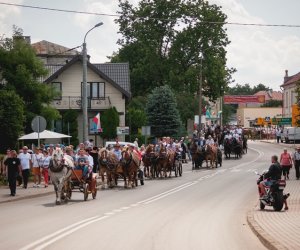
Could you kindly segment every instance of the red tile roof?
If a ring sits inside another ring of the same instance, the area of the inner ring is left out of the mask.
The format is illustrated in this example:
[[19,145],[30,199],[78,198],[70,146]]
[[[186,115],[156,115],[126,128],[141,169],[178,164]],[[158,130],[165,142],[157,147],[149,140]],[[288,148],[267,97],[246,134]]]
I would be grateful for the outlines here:
[[278,100],[282,101],[283,100],[283,96],[282,92],[278,91],[260,91],[254,94],[255,95],[263,95],[265,96],[265,100],[266,102],[270,100]]
[[38,55],[55,55],[59,54],[64,55],[76,55],[79,53],[75,50],[70,50],[70,49],[60,45],[43,40],[42,41],[35,43],[34,43],[31,45]]
[[292,76],[288,77],[287,76],[287,81],[286,81],[280,86],[283,87],[284,87],[288,85],[293,84],[300,80],[300,72]]

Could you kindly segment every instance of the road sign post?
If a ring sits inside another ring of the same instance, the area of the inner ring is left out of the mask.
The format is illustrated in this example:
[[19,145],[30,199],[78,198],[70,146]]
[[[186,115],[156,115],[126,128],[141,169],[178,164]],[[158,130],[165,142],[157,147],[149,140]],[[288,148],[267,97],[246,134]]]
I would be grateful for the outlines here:
[[40,139],[39,134],[45,130],[46,128],[47,123],[45,118],[41,116],[38,116],[34,117],[34,118],[31,123],[31,127],[34,132],[38,133],[38,147],[40,147]]

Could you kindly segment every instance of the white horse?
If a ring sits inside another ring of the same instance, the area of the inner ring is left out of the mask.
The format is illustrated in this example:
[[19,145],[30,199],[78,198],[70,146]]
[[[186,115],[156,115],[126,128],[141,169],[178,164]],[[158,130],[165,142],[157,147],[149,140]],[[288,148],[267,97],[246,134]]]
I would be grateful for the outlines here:
[[56,193],[56,205],[60,205],[62,200],[68,201],[66,200],[71,197],[69,196],[68,198],[68,188],[70,188],[69,182],[72,172],[71,168],[75,167],[74,166],[74,163],[71,158],[72,157],[65,156],[61,149],[58,149],[53,152],[49,167],[49,172],[52,183],[54,185],[54,189]]

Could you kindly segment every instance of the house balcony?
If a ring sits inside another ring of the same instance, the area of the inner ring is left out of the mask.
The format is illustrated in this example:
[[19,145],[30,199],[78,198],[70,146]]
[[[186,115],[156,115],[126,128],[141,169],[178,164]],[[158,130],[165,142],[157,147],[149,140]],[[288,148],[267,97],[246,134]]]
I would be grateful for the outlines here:
[[[78,110],[82,109],[82,98],[81,96],[77,97],[71,96],[62,96],[60,99],[52,101],[51,106],[59,110],[66,110],[71,109]],[[101,98],[88,98],[88,102],[87,105],[88,109],[93,110],[98,110],[111,108],[111,102],[109,97],[105,97]]]

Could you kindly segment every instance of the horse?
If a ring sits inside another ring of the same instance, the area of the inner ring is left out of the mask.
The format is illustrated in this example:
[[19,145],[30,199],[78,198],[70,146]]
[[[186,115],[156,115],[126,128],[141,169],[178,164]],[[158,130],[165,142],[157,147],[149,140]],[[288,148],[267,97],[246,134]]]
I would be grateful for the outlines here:
[[68,191],[70,187],[69,183],[72,172],[71,170],[74,166],[74,162],[67,157],[64,157],[64,155],[61,149],[58,149],[53,151],[52,158],[50,161],[49,168],[49,173],[56,195],[56,204],[59,205],[61,204],[62,200],[66,201],[71,198],[70,197]]
[[172,170],[175,164],[176,153],[173,149],[169,149],[167,150],[168,156],[168,162],[166,166],[165,172],[165,176],[167,176],[167,172],[169,172],[169,177],[168,175],[169,179],[171,176]]
[[206,145],[205,155],[206,167],[208,167],[208,161],[210,161],[210,168],[212,168],[217,167],[217,163],[216,165],[217,159],[217,147],[214,145]]
[[232,152],[232,143],[230,139],[229,138],[225,138],[224,141],[224,153],[227,160],[229,158],[230,160],[230,155]]
[[106,182],[109,187],[112,187],[112,182],[110,170],[109,165],[109,157],[108,159],[109,151],[105,148],[101,148],[99,152],[98,153],[99,172],[100,178],[101,176],[102,185],[102,189],[106,188],[105,187],[105,173],[106,175]]
[[[160,149],[158,153],[157,162],[157,171],[159,176],[162,177],[167,177],[167,172],[169,161],[169,155],[165,145],[164,146],[161,142],[160,147]],[[163,171],[163,176],[162,174]]]
[[145,178],[146,177],[151,178],[155,178],[156,172],[156,160],[157,156],[155,153],[154,149],[154,145],[153,144],[149,144],[146,148],[145,151],[144,156],[143,154],[142,160],[144,167]]
[[199,169],[199,167],[202,167],[202,164],[205,158],[205,155],[204,148],[198,146],[196,141],[193,141],[190,147],[190,151],[192,158],[192,169]]
[[[123,168],[123,175],[125,183],[125,187],[133,187],[137,186],[137,176],[140,165],[140,158],[138,154],[135,150],[132,150],[128,147],[124,147],[121,154],[122,156],[121,160],[121,164]],[[128,184],[126,181],[126,177],[128,177]]]
[[242,144],[235,139],[234,139],[232,143],[232,151],[235,155],[236,160],[237,159],[242,157],[243,148]]

